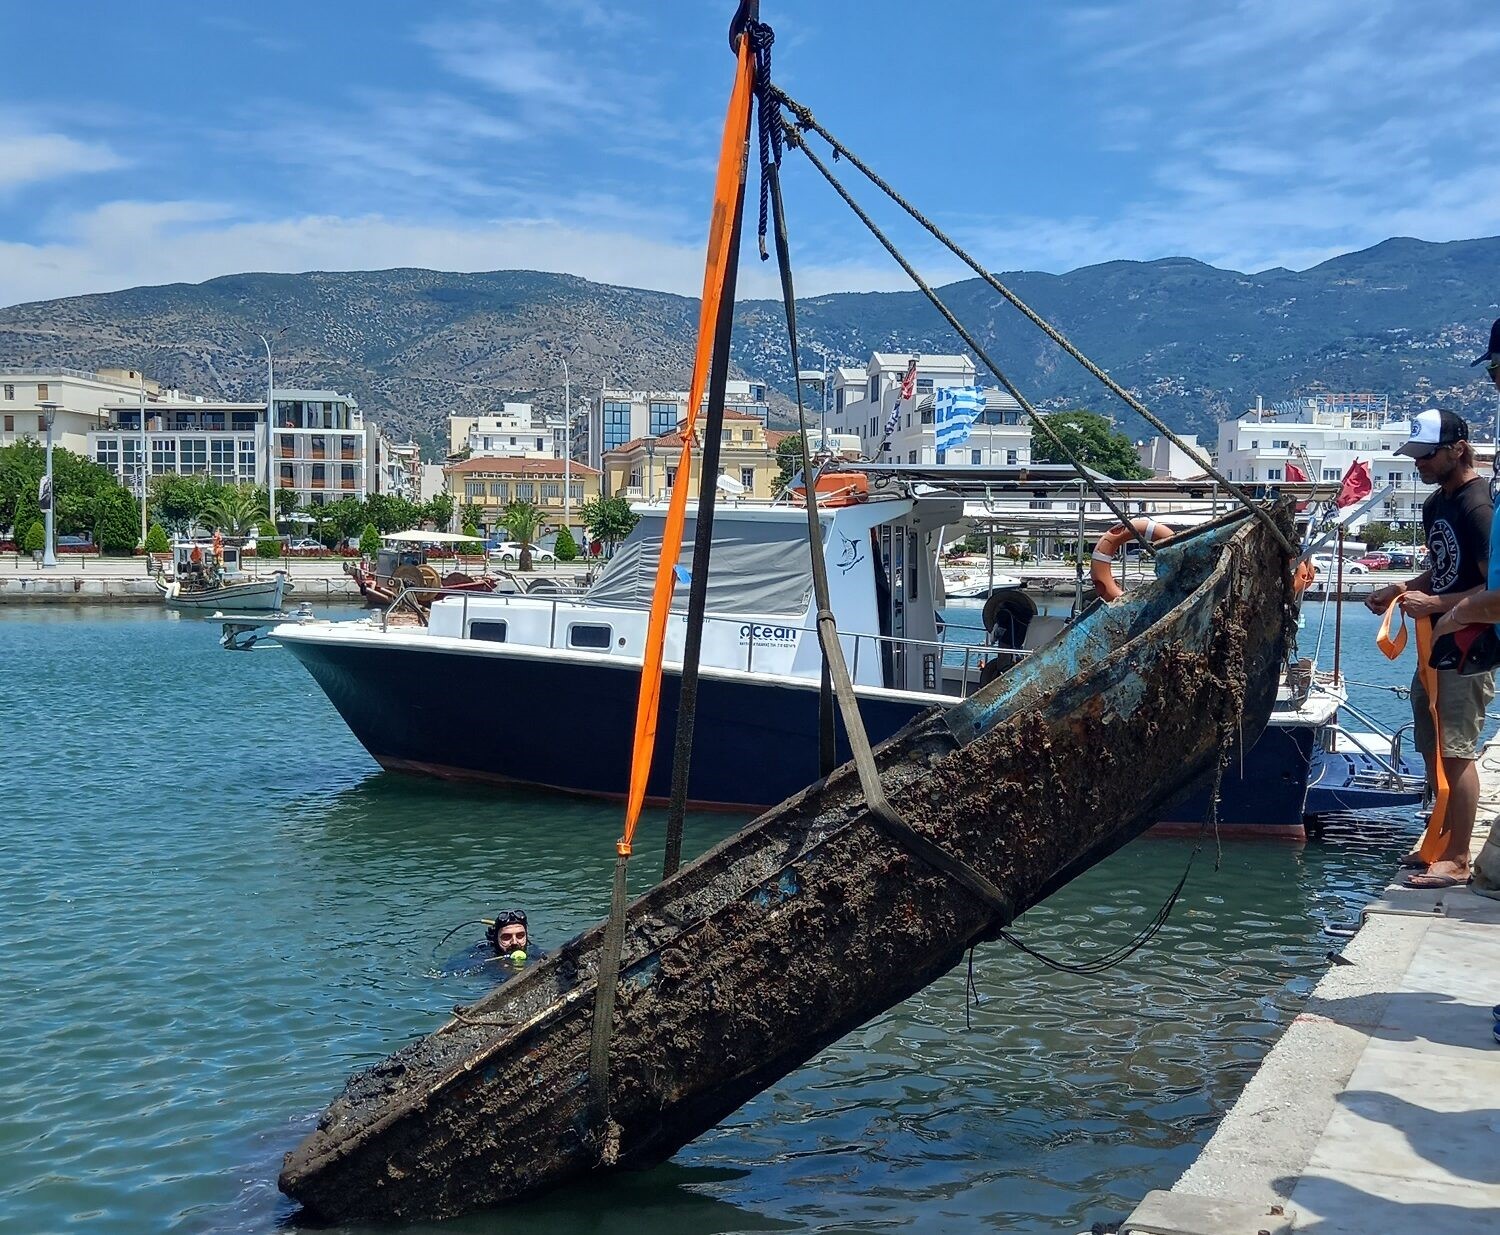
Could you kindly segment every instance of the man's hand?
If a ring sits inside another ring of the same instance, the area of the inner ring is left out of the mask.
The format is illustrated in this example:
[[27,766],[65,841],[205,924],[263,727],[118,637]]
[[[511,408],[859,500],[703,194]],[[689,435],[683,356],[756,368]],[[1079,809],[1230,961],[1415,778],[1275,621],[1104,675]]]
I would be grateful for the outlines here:
[[1401,594],[1400,600],[1401,608],[1406,615],[1415,618],[1435,616],[1445,611],[1445,603],[1442,598],[1423,592],[1408,590]]
[[1434,626],[1433,633],[1434,638],[1457,631],[1467,624],[1456,616],[1459,606],[1454,606],[1440,616]]
[[1384,586],[1365,597],[1365,604],[1373,613],[1383,613],[1397,597],[1403,594],[1406,586],[1402,583],[1393,583]]

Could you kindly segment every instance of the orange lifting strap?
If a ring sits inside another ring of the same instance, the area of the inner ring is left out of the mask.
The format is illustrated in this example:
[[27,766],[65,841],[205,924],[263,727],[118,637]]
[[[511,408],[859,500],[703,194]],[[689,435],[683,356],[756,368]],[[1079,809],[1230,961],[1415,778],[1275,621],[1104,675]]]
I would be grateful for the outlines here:
[[697,343],[687,414],[681,431],[683,443],[667,511],[650,612],[636,718],[624,834],[616,849],[628,857],[644,801],[655,745],[659,711],[665,635],[684,530],[695,425],[708,376],[736,213],[735,206],[745,176],[754,60],[749,37],[738,39],[736,74],[725,119],[708,241]]
[[[1417,639],[1418,673],[1427,695],[1429,712],[1434,730],[1434,749],[1432,766],[1435,789],[1433,807],[1417,852],[1421,859],[1429,864],[1440,860],[1444,854],[1449,790],[1444,768],[1440,720],[1438,712],[1438,672],[1430,667],[1433,620],[1417,617],[1414,621]],[[1376,638],[1377,645],[1388,659],[1396,660],[1406,646],[1408,638],[1403,611],[1398,596],[1386,610]],[[1390,634],[1392,617],[1399,613],[1400,620],[1396,636]]]

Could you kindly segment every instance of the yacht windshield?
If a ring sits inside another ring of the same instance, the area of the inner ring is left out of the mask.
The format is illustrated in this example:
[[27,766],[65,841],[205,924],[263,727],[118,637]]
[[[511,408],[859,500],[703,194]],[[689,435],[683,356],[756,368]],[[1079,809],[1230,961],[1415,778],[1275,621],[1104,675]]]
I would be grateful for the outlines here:
[[[706,604],[709,612],[799,615],[806,613],[812,588],[805,521],[728,519],[716,517]],[[618,607],[649,608],[662,541],[663,516],[645,515],[619,548],[599,581],[588,592],[589,603]],[[696,520],[687,519],[681,562],[691,572]],[[680,581],[673,593],[673,610],[681,611],[687,608],[689,588]]]

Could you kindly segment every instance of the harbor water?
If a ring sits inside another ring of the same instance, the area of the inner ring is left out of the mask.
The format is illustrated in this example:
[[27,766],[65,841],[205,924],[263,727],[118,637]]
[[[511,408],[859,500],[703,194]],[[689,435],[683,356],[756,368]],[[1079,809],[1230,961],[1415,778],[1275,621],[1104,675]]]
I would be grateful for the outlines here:
[[[271,1232],[296,1220],[274,1183],[281,1156],[304,1136],[348,1074],[438,1024],[452,1004],[474,1000],[488,979],[443,963],[480,936],[472,924],[439,946],[449,928],[507,906],[527,909],[535,946],[554,947],[606,912],[619,807],[547,796],[479,790],[383,774],[361,749],[311,679],[281,651],[222,652],[217,624],[148,607],[0,609],[0,916],[6,1013],[0,1025],[0,1231]],[[1168,1186],[1190,1161],[1341,944],[1323,928],[1352,924],[1418,826],[1411,814],[1333,829],[1308,845],[1224,840],[1140,839],[1019,921],[1016,933],[1058,959],[1081,960],[1131,935],[1153,915],[1192,859],[1186,891],[1162,933],[1128,962],[1096,978],[1058,974],[1000,943],[974,954],[975,1005],[959,971],[833,1045],[660,1168],[421,1231],[586,1233],[648,1223],[656,1234],[767,1230],[1073,1232],[1123,1216],[1148,1189]],[[1351,609],[1344,633],[1345,671],[1359,682],[1401,683],[1411,670],[1378,658],[1370,615]],[[529,723],[526,699],[493,699],[489,738],[504,744]],[[658,871],[662,821],[652,817],[638,842],[634,876],[643,889]],[[574,725],[553,738],[582,761],[590,758],[588,705],[581,700]],[[727,835],[740,820],[700,816],[688,828],[693,852]],[[1408,705],[1390,693],[1354,691],[1370,712],[1400,722]]]

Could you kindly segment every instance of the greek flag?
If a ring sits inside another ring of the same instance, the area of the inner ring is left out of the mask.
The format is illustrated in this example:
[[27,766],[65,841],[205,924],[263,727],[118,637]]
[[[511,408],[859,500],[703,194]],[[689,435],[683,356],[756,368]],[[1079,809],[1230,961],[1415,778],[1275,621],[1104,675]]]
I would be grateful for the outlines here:
[[942,451],[958,447],[968,440],[973,422],[985,408],[984,394],[976,386],[951,386],[937,390],[935,396],[935,445],[937,450]]

